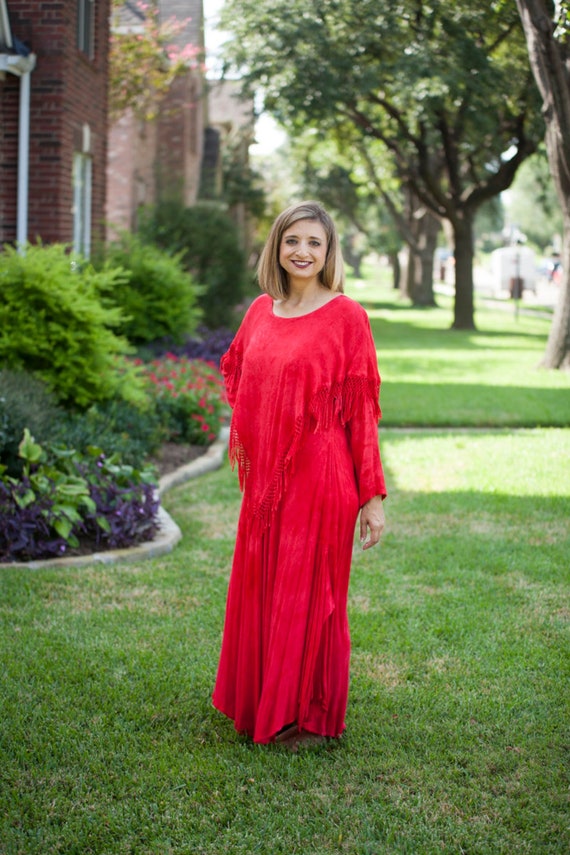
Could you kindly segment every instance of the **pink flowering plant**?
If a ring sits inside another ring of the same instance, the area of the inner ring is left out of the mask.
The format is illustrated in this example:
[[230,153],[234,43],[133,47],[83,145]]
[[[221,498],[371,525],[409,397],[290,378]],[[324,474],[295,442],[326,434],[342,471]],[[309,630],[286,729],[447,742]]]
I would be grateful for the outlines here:
[[228,413],[223,380],[218,370],[212,363],[167,353],[162,357],[146,364],[139,363],[140,369],[145,377],[160,420],[165,432],[165,441],[203,445],[209,445],[217,438],[220,428]]

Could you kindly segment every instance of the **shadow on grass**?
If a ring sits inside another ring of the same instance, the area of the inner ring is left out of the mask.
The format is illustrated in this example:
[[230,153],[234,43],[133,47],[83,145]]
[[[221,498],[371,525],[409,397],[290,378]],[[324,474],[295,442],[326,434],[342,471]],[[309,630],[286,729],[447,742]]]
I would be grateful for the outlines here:
[[[525,342],[545,342],[545,334],[538,332],[533,332],[523,329],[498,330],[494,329],[456,330],[443,325],[438,328],[418,326],[412,319],[397,321],[385,317],[381,318],[370,317],[370,322],[374,339],[382,349],[400,349],[404,347],[412,347],[416,349],[436,350],[440,349],[452,351],[473,349],[478,351],[488,346],[487,341],[493,339],[493,348],[500,346],[497,340],[506,339],[505,350],[512,347],[510,340],[520,341],[519,347],[524,348]],[[382,304],[377,307],[394,313],[394,307],[389,304]]]
[[[570,394],[567,388],[543,388],[531,386],[519,386],[467,385],[455,382],[421,383],[393,381],[384,376],[381,389],[381,403],[384,416],[380,427],[408,426],[431,427],[460,427],[464,425],[471,427],[565,427],[570,425]],[[446,365],[437,370],[438,376],[445,375]]]

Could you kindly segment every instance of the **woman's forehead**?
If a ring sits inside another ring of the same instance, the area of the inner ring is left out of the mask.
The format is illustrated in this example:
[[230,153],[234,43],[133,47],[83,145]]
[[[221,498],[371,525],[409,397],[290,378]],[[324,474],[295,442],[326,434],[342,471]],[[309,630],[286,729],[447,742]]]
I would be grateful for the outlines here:
[[314,237],[320,239],[326,239],[326,232],[322,224],[316,220],[302,219],[297,221],[283,231],[283,237],[288,236],[293,236]]

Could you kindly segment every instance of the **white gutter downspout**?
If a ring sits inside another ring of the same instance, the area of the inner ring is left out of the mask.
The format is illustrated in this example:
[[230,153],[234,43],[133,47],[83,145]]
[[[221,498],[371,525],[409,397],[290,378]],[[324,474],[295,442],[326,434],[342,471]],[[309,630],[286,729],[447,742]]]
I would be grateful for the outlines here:
[[30,109],[31,73],[34,69],[36,64],[36,55],[32,53],[26,56],[15,54],[0,53],[0,72],[8,72],[20,77],[19,122],[18,153],[17,202],[17,232],[16,236],[18,251],[22,252],[27,240],[28,224],[29,161]]
[[29,147],[30,125],[30,104],[31,70],[23,73],[20,77],[19,129],[18,156],[17,214],[17,232],[16,236],[18,251],[22,252],[28,237],[28,204],[29,182]]

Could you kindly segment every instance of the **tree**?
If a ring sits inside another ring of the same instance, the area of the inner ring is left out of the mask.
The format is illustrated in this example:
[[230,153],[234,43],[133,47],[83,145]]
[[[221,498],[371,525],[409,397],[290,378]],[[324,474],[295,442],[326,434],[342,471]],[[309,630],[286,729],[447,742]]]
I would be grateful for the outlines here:
[[340,120],[350,122],[364,140],[378,140],[391,155],[393,170],[403,187],[438,218],[447,218],[453,227],[456,263],[456,290],[454,328],[473,328],[473,220],[481,204],[509,187],[519,165],[535,150],[543,132],[537,92],[529,72],[525,42],[515,6],[507,1],[476,5],[468,0],[455,2],[411,0],[380,4],[375,0],[315,0],[310,6],[303,0],[227,0],[223,25],[237,37],[228,43],[228,54],[239,66],[251,88],[262,87],[267,108],[293,130],[309,125],[331,130]]
[[528,241],[540,248],[544,252],[548,247],[552,248],[563,234],[563,219],[557,192],[550,172],[545,146],[541,145],[539,151],[525,162],[520,169],[512,186],[506,206],[509,221],[527,236]]
[[131,4],[139,21],[136,27],[124,27],[120,25],[119,10],[124,5],[123,0],[113,0],[113,14],[111,30],[109,60],[109,106],[111,118],[116,118],[130,108],[139,119],[150,121],[155,117],[158,103],[167,92],[175,78],[187,73],[188,69],[198,65],[199,49],[189,44],[180,47],[174,43],[175,38],[184,28],[188,21],[171,18],[164,22],[160,21],[158,2],[154,0],[146,2],[139,1]]
[[543,102],[543,109],[546,125],[546,146],[549,164],[562,209],[564,230],[562,259],[563,275],[560,292],[542,365],[548,368],[570,367],[570,1],[562,0],[554,4],[548,0],[516,0],[525,34],[530,62]]

